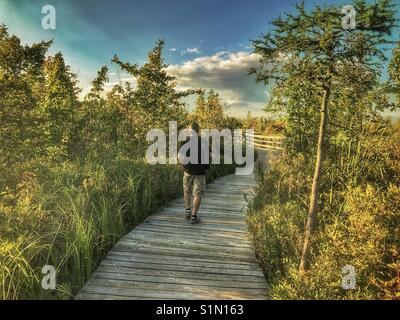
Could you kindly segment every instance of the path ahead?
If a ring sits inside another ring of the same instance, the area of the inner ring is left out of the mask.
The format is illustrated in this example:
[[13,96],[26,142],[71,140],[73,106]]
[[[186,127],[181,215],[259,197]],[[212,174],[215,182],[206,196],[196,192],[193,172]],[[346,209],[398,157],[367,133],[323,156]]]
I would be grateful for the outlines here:
[[184,216],[183,198],[170,202],[160,213],[154,214],[119,241],[102,262],[78,295],[76,299],[267,299],[267,283],[255,258],[253,247],[247,236],[247,227],[245,215],[246,205],[244,195],[249,193],[254,183],[254,177],[246,177],[231,175],[218,179],[207,187],[207,192],[200,210],[202,221],[199,225],[190,225]]

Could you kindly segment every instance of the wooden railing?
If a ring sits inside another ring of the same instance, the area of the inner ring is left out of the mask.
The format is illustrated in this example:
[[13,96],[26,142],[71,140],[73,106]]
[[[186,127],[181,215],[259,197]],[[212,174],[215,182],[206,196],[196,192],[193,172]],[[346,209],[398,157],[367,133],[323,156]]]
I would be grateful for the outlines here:
[[246,134],[246,140],[254,143],[255,148],[258,149],[268,150],[271,149],[276,150],[280,150],[284,149],[282,147],[283,137],[281,136],[263,135],[255,132],[254,134]]

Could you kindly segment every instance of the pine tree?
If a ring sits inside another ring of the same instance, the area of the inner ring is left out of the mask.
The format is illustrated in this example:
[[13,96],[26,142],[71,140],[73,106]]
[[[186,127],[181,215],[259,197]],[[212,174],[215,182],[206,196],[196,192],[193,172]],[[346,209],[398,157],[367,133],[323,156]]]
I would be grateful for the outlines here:
[[201,91],[198,95],[196,102],[195,108],[193,112],[193,117],[202,127],[203,125],[205,120],[206,108],[206,103],[205,92],[203,91]]
[[351,30],[343,28],[342,21],[341,7],[335,6],[316,6],[314,10],[307,12],[303,3],[297,4],[297,14],[288,14],[273,21],[274,29],[254,42],[255,52],[261,55],[261,69],[250,71],[256,74],[257,80],[265,83],[274,82],[280,90],[299,91],[303,90],[302,83],[311,84],[306,88],[313,98],[317,97],[320,102],[319,113],[319,124],[316,151],[314,175],[310,193],[309,208],[300,268],[302,272],[308,271],[310,266],[310,249],[318,211],[319,190],[322,173],[322,166],[327,140],[328,113],[331,108],[331,98],[337,91],[337,87],[342,83],[354,84],[360,81],[360,74],[371,74],[371,84],[379,74],[380,70],[378,61],[385,59],[382,45],[390,42],[388,38],[391,34],[395,21],[393,4],[388,0],[384,0],[368,5],[365,0],[355,0],[354,5],[357,15],[357,29]]
[[162,57],[162,52],[165,45],[164,40],[159,40],[153,50],[148,53],[148,61],[141,67],[135,64],[121,62],[117,55],[111,60],[130,74],[138,81],[132,97],[132,107],[141,112],[142,124],[149,124],[144,129],[148,130],[153,127],[167,128],[169,121],[175,120],[179,122],[185,122],[187,117],[185,109],[185,104],[179,99],[199,92],[199,90],[188,90],[180,91],[176,90],[177,83],[176,78],[169,75],[166,70],[167,66]]

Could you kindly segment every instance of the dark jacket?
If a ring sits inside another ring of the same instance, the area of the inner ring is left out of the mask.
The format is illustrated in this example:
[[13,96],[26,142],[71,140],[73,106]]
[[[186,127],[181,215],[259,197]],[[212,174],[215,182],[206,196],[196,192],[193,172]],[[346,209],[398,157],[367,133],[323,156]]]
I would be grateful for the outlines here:
[[[198,151],[197,155],[198,155],[197,163],[192,163],[184,164],[182,165],[185,172],[191,175],[205,175],[207,170],[211,169],[210,168],[210,164],[202,164],[201,161],[202,153],[206,153],[209,160],[210,160],[210,149],[206,143],[206,141],[200,137],[198,137]],[[186,153],[186,157],[190,157],[190,148]],[[188,137],[187,139],[182,145],[186,143],[191,140]]]

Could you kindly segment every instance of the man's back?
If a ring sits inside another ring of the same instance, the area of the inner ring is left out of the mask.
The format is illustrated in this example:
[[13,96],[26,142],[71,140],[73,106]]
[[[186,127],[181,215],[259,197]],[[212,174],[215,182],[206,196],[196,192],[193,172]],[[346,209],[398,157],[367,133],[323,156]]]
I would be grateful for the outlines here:
[[[195,162],[193,163],[189,162],[188,164],[184,164],[183,167],[185,172],[191,175],[205,175],[206,173],[206,169],[207,171],[210,167],[209,163],[202,163],[202,159],[202,155],[206,155],[203,157],[209,161],[209,153],[210,153],[207,141],[204,138],[198,137],[197,146],[197,158]],[[191,154],[190,155],[191,148],[189,148],[186,153],[186,157],[190,158]],[[188,138],[185,143],[189,142],[190,144],[190,139]]]

